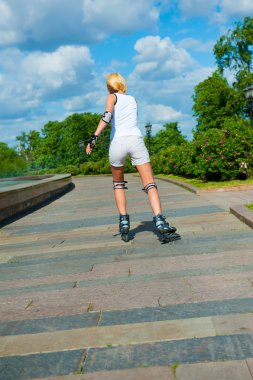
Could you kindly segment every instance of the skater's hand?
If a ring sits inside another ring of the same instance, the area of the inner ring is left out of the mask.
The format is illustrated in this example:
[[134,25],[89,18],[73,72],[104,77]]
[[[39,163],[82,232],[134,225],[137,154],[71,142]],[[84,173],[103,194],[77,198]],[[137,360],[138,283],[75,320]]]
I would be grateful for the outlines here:
[[91,154],[92,150],[92,148],[90,144],[87,144],[86,150],[86,154],[89,154],[87,155]]
[[86,153],[89,154],[93,151],[92,150],[96,143],[98,136],[99,135],[94,135],[92,136],[91,136],[88,142],[86,149]]

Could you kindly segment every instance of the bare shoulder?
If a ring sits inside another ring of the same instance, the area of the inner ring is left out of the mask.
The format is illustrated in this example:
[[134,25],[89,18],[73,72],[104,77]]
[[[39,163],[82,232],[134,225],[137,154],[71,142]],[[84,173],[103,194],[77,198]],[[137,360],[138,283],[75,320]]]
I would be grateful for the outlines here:
[[109,105],[110,105],[114,106],[117,100],[116,95],[114,94],[108,94],[106,98],[106,104]]
[[108,94],[106,99],[109,101],[114,102],[115,102],[116,96],[115,94]]

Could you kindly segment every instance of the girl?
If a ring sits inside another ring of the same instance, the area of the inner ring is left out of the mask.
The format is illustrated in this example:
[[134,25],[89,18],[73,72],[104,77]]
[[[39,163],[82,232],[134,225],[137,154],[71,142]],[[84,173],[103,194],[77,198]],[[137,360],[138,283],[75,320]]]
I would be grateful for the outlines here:
[[162,213],[160,200],[156,184],[155,184],[148,151],[146,147],[140,130],[137,126],[137,103],[133,96],[126,94],[127,86],[123,77],[118,73],[113,73],[108,76],[106,81],[107,87],[109,93],[106,99],[106,109],[99,123],[94,135],[90,139],[86,148],[86,153],[90,155],[99,135],[110,121],[112,126],[110,138],[109,158],[113,179],[113,185],[116,204],[120,215],[119,228],[123,241],[129,241],[128,233],[130,228],[130,221],[127,211],[125,191],[124,169],[125,159],[129,155],[131,159],[132,165],[136,166],[141,178],[144,192],[148,194],[150,205],[155,215],[153,220],[158,231],[169,241],[180,238],[179,234],[175,234],[176,228],[169,225]]

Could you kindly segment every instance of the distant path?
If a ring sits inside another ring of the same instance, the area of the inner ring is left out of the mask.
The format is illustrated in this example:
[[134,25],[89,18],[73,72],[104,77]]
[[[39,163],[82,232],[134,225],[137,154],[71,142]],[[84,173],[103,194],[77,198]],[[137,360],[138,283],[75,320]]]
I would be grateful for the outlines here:
[[198,380],[221,379],[224,373],[231,380],[249,380],[253,378],[253,231],[227,211],[227,207],[204,196],[196,195],[173,184],[157,180],[165,214],[170,222],[177,227],[183,240],[161,246],[154,231],[151,213],[146,195],[142,192],[139,178],[128,174],[128,206],[131,217],[131,242],[123,243],[118,234],[118,217],[114,202],[111,176],[83,177],[74,179],[75,189],[48,205],[0,229],[0,336],[0,380],[34,379],[69,380],[134,380],[154,379],[166,380]]

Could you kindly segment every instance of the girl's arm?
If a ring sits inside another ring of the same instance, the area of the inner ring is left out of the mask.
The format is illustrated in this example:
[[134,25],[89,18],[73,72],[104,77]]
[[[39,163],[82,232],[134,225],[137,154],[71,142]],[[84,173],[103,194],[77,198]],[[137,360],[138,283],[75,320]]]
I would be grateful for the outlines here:
[[97,139],[97,138],[99,135],[107,125],[109,121],[107,121],[105,120],[109,117],[110,119],[110,114],[112,114],[113,113],[116,99],[114,94],[109,94],[106,99],[106,110],[103,116],[100,120],[96,130],[94,134],[91,138],[89,143],[87,144],[86,151],[87,154],[90,154]]

